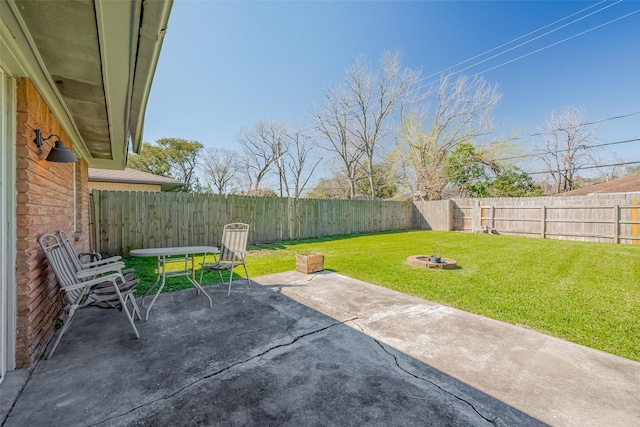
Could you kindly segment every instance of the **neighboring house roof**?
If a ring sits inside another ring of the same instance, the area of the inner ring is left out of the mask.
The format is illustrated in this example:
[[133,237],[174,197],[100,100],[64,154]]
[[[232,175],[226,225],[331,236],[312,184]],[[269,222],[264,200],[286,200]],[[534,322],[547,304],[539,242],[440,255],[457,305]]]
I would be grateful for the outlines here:
[[579,196],[597,194],[610,194],[633,193],[640,193],[640,174],[636,174],[632,175],[626,176],[597,184],[592,185],[557,195],[566,196]]
[[113,170],[89,168],[88,173],[88,180],[91,182],[112,182],[136,184],[145,184],[160,185],[163,191],[171,191],[185,185],[185,184],[177,180],[129,168],[122,170]]
[[12,36],[4,38],[0,48],[4,60],[18,70],[17,77],[29,77],[59,121],[72,143],[73,150],[93,167],[120,169],[125,168],[130,140],[133,152],[139,153],[142,146],[143,121],[152,81],[167,25],[173,0],[135,1],[88,0],[66,1],[32,0],[0,0],[0,18]]

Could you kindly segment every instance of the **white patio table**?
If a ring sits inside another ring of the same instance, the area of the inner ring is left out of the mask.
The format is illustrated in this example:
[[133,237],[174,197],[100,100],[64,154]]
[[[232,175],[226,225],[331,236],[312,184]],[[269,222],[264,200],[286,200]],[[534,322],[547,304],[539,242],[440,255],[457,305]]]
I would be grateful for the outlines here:
[[[219,249],[214,246],[186,246],[184,247],[173,247],[142,249],[131,250],[129,255],[139,257],[148,257],[153,256],[157,257],[157,279],[153,286],[148,289],[141,301],[141,306],[144,307],[144,298],[154,289],[160,284],[151,302],[146,311],[145,320],[148,320],[150,310],[164,287],[165,283],[167,277],[185,276],[194,287],[208,299],[210,307],[212,307],[212,299],[195,279],[195,255],[198,254],[215,254],[219,253]],[[180,260],[184,260],[184,270],[167,272],[166,267],[167,262],[176,262]],[[180,255],[182,258],[175,258]],[[189,267],[189,257],[191,262]]]

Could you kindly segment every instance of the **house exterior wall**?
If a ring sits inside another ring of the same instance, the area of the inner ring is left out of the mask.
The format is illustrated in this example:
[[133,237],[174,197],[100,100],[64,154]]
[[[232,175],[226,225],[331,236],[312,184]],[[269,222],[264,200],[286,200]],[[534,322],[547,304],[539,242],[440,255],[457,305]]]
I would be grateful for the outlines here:
[[161,192],[161,185],[145,184],[126,183],[108,182],[104,182],[92,181],[88,183],[90,192],[93,189],[99,190],[118,191],[133,191],[156,192]]
[[86,161],[80,158],[75,165],[76,197],[76,216],[74,245],[77,252],[86,252],[90,250],[90,239],[89,235],[90,231],[90,191],[88,183],[88,165]]
[[57,134],[68,148],[72,148],[71,142],[47,105],[29,79],[21,78],[17,80],[16,129],[16,188],[17,192],[16,215],[16,266],[17,314],[16,368],[26,368],[42,353],[53,334],[56,322],[65,302],[56,280],[37,241],[42,234],[62,229],[70,235],[78,231],[76,244],[77,250],[87,250],[89,245],[88,222],[89,197],[88,188],[88,167],[86,161],[80,160],[75,164],[46,162],[45,158],[52,147],[54,138],[44,142],[43,148],[37,148],[33,141],[35,129],[41,129],[45,137],[51,134]]

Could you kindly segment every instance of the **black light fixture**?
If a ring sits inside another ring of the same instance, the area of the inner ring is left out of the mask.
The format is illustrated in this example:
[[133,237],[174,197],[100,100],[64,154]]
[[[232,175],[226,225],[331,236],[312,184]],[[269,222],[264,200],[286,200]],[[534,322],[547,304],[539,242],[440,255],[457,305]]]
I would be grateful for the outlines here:
[[35,131],[36,136],[33,141],[37,147],[41,148],[44,141],[56,136],[55,146],[51,150],[47,156],[46,161],[50,162],[54,162],[69,163],[77,162],[76,156],[67,148],[65,146],[63,141],[61,141],[58,135],[52,134],[48,138],[43,138],[41,130],[37,129]]

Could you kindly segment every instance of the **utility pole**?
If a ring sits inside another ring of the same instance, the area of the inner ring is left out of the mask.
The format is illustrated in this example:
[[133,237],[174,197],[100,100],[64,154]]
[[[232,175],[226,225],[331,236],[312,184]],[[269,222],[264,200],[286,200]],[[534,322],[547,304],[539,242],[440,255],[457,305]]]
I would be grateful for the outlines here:
[[282,183],[283,177],[282,171],[281,156],[282,156],[281,149],[281,141],[279,137],[278,140],[277,144],[278,156],[278,163],[279,183],[280,196],[282,199],[283,195],[283,187]]

